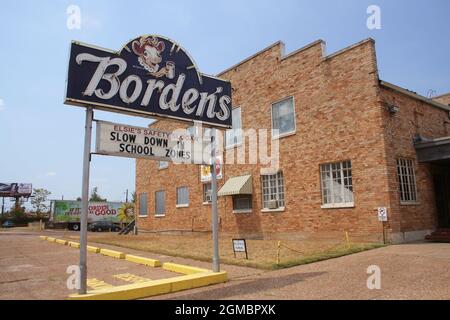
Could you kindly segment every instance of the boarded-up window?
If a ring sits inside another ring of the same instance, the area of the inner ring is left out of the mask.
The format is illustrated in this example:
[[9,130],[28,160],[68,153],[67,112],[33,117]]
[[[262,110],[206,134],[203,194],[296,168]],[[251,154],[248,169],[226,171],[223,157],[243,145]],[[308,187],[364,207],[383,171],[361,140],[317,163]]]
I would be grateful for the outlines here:
[[189,191],[188,187],[181,187],[177,188],[177,205],[189,205]]
[[140,194],[139,207],[139,215],[142,216],[147,216],[148,213],[147,208],[147,193],[142,193]]
[[165,191],[157,191],[155,194],[155,215],[165,215]]

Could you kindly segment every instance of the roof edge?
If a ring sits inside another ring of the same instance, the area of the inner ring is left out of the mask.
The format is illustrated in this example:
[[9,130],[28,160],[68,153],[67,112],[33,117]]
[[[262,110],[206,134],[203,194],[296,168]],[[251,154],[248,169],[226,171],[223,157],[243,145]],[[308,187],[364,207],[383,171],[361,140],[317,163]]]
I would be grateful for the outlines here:
[[450,107],[438,102],[420,95],[416,93],[414,93],[408,90],[388,82],[381,80],[379,82],[381,86],[398,92],[413,98],[420,101],[427,103],[433,106],[441,109],[446,111],[450,111]]
[[376,43],[374,42],[376,41],[372,38],[368,38],[363,40],[346,47],[335,52],[331,54],[324,57],[323,59],[325,60],[330,59],[341,54],[346,52],[368,42]]
[[280,40],[264,48],[252,55],[224,70],[217,74],[216,73],[216,77],[219,77],[225,73],[245,63],[266,51],[276,46],[281,44],[281,45],[284,51],[284,43]]
[[450,92],[447,92],[449,93],[445,93],[437,96],[432,97],[432,99],[438,99],[446,96],[450,96]]

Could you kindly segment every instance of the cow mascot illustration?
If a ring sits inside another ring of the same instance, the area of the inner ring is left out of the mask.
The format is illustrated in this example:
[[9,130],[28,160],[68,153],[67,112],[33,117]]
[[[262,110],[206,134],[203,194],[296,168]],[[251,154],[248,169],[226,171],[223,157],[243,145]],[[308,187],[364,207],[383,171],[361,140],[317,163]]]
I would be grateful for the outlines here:
[[162,61],[161,53],[165,50],[165,46],[164,42],[160,40],[155,37],[149,36],[151,37],[141,37],[139,41],[137,40],[133,41],[132,45],[132,49],[134,53],[138,56],[138,60],[141,66],[145,68],[149,73],[151,75],[157,78],[164,76],[170,79],[173,79],[175,75],[175,64],[171,61],[167,61],[165,67],[161,69],[159,65]]

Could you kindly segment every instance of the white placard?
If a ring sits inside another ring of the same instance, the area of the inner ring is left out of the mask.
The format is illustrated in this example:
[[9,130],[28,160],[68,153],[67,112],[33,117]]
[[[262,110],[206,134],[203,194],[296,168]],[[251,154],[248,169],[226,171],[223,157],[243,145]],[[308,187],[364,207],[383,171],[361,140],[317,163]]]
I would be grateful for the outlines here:
[[380,207],[377,209],[378,213],[378,217],[379,221],[384,222],[388,221],[388,215],[387,208],[385,207]]
[[102,121],[97,121],[96,132],[96,153],[106,155],[135,158],[144,158],[163,161],[170,161],[178,163],[201,164],[210,163],[211,156],[211,151],[209,143],[202,141],[201,137],[194,136],[190,135],[183,129],[172,132],[166,132],[157,130],[150,128],[139,127]]
[[236,252],[246,252],[246,245],[245,240],[241,239],[233,240],[233,245],[235,253]]

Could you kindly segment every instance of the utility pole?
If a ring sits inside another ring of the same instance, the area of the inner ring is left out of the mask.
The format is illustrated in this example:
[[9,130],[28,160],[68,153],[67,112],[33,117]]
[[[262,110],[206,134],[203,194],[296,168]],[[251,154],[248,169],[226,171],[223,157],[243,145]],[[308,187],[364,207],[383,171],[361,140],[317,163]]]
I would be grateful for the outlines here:
[[87,231],[88,209],[89,186],[90,164],[91,137],[92,131],[93,109],[92,107],[87,107],[86,110],[85,135],[84,146],[83,165],[82,186],[82,203],[80,225],[80,258],[79,262],[80,274],[80,285],[79,294],[86,294],[87,290]]
[[128,189],[126,189],[126,203],[128,203]]
[[216,162],[216,143],[217,129],[212,128],[211,133],[211,184],[212,188],[211,192],[212,196],[212,229],[213,251],[213,272],[220,272],[219,244],[218,229],[218,219],[217,196],[217,185]]
[[2,218],[4,214],[4,201],[5,201],[3,196],[2,199]]

